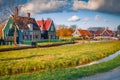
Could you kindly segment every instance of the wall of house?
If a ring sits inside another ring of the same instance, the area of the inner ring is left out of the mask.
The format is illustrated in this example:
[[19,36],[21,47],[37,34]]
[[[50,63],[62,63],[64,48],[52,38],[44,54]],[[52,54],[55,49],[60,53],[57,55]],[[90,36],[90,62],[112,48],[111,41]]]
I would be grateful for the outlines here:
[[56,30],[54,25],[53,22],[52,22],[50,27],[48,31],[48,38],[53,39],[57,38],[56,37]]
[[19,42],[21,43],[25,41],[40,41],[41,37],[41,33],[40,30],[31,30],[33,31],[27,30],[20,30],[19,33]]
[[[9,19],[5,26],[3,30],[4,36],[4,40],[5,42],[9,42],[13,43],[14,39],[14,22],[10,17]],[[18,28],[17,30],[17,44],[18,42],[18,34],[19,36]]]
[[74,37],[79,37],[80,35],[79,31],[75,30],[76,31],[72,34],[73,36]]
[[9,30],[12,30],[13,28],[14,21],[10,18],[6,24],[3,30],[4,35],[4,39],[6,39],[7,36],[11,34],[10,32],[9,34]]
[[110,36],[108,32],[107,34],[106,30],[102,35],[103,36]]

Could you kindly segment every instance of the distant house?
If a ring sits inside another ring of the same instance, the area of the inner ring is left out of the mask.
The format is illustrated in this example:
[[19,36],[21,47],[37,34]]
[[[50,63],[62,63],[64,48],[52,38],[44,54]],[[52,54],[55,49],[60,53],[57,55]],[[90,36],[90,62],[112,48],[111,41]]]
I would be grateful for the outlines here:
[[88,30],[84,30],[78,29],[79,30],[75,30],[75,31],[72,35],[74,36],[72,37],[77,37],[90,38],[92,36],[90,32]]
[[106,29],[104,30],[99,30],[94,33],[94,37],[99,39],[100,38],[105,39],[109,39],[113,37],[114,36],[114,32],[111,30]]
[[56,31],[53,20],[49,19],[47,20],[41,19],[43,20],[38,20],[37,23],[38,24],[40,29],[41,29],[41,38],[44,39],[54,39],[58,38],[56,35]]
[[94,33],[99,30],[105,30],[105,27],[89,27],[88,29],[91,33],[93,37],[94,35]]
[[37,24],[37,23],[34,18],[31,18],[30,16],[30,12],[29,14],[28,12],[26,17],[19,16],[18,13],[18,9],[16,6],[14,15],[11,15],[7,22],[2,30],[4,39],[6,41],[13,41],[15,29],[16,26],[17,38],[17,42],[18,44],[23,42],[24,41],[37,41],[41,39],[41,34],[40,36],[41,33],[38,25]]

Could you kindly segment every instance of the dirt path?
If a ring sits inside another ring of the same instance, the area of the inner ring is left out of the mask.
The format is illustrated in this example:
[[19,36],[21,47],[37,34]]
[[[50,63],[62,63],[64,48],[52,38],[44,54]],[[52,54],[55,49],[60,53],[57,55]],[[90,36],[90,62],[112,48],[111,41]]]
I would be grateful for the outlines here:
[[100,73],[92,76],[82,78],[80,79],[76,79],[79,80],[120,80],[120,67],[116,68],[110,71],[104,73]]

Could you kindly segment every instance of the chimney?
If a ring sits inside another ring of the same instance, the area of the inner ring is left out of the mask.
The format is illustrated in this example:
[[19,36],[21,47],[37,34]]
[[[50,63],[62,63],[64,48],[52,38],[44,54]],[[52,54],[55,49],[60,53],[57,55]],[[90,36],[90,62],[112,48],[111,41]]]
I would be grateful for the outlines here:
[[15,11],[14,14],[17,18],[18,14],[18,7],[15,7]]
[[27,16],[29,20],[30,18],[30,13],[28,11]]

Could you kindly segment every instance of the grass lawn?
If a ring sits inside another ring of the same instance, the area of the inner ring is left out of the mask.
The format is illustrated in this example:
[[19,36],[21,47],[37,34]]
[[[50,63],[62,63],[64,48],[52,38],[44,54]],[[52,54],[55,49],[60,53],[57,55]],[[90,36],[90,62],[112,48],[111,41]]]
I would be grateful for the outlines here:
[[59,42],[45,42],[37,43],[37,45],[47,45],[52,44],[63,43],[67,43],[65,41],[61,42],[63,41]]
[[0,49],[11,48],[17,47],[18,46],[8,45],[2,45],[1,47],[0,45]]
[[95,64],[90,66],[78,68],[64,69],[59,69],[51,71],[52,70],[37,72],[24,74],[9,76],[1,77],[1,78],[0,80],[78,80],[76,79],[81,78],[87,76],[93,75],[97,73],[105,72],[117,67],[120,66],[120,55],[115,58],[109,61],[98,64]]
[[51,70],[60,69],[64,68],[71,67],[88,63],[92,61],[94,61],[102,58],[114,53],[115,52],[119,50],[120,50],[120,42],[99,42],[101,43],[96,43],[82,44],[66,46],[53,47],[49,48],[40,48],[30,49],[14,51],[2,52],[0,52],[0,76],[10,75],[22,73],[26,73],[40,71],[42,72],[44,69],[44,71]]

